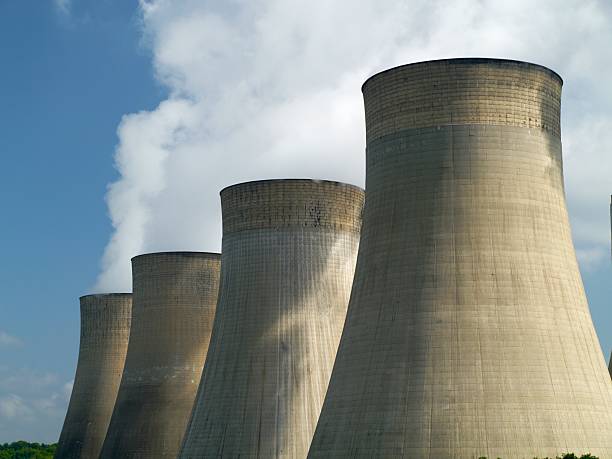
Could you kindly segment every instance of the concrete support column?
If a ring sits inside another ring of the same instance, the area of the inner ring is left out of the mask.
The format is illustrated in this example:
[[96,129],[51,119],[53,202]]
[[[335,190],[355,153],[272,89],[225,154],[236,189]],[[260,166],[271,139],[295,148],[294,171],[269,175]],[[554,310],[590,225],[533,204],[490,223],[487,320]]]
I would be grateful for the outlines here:
[[560,131],[561,77],[543,66],[514,61],[476,58],[433,61],[397,67],[372,76],[363,86],[367,132],[366,200],[357,266],[346,323],[330,384],[309,457],[329,457],[466,459],[482,456],[508,458],[554,457],[566,451],[612,457],[612,386],[591,319],[572,242],[564,194]]
[[211,344],[196,402],[181,454],[183,458],[222,457],[305,458],[325,394],[345,317],[355,265],[364,195],[362,189],[341,183],[309,180],[272,180],[239,184],[222,190],[223,230],[221,288]]
[[99,455],[108,428],[122,375],[129,340],[132,302],[132,295],[128,293],[111,293],[84,296],[80,298],[81,324],[80,346],[77,368],[70,402],[55,456],[58,459],[97,459]]
[[133,284],[133,300],[132,329],[127,353],[126,362],[116,403],[102,452],[101,458],[176,458],[193,405],[209,343],[219,287],[220,255],[213,253],[187,252],[167,252],[142,255],[132,258]]

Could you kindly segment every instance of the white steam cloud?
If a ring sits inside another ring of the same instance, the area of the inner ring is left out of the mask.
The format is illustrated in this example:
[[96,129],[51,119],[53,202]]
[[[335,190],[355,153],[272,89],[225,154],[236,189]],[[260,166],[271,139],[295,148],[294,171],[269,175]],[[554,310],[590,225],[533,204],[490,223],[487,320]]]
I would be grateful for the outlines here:
[[501,2],[497,0],[385,0],[340,0],[315,2],[302,0],[157,0],[140,2],[145,41],[151,47],[156,77],[168,87],[170,96],[153,111],[126,115],[119,126],[116,162],[121,178],[111,185],[106,199],[115,231],[107,247],[96,291],[130,290],[130,258],[138,253],[161,250],[220,250],[220,211],[217,192],[224,186],[245,180],[288,177],[310,177],[364,184],[364,124],[360,85],[366,77],[384,68],[415,61],[449,57],[479,56],[512,58],[540,63],[557,70],[565,78],[564,131],[567,188],[575,240],[584,262],[600,263],[607,251],[609,233],[607,206],[612,180],[612,155],[605,149],[612,144],[612,90],[607,78],[612,72],[612,10],[606,0],[554,0]]

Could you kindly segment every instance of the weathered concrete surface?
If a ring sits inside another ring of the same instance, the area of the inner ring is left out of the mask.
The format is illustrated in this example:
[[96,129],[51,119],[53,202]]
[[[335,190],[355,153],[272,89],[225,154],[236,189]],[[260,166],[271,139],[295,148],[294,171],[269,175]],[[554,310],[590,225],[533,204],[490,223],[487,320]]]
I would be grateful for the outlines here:
[[212,253],[184,252],[169,252],[141,255],[132,259],[133,281],[133,306],[132,327],[125,365],[117,400],[101,455],[102,458],[176,458],[192,408],[208,347],[219,287],[220,255]]
[[308,457],[418,458],[527,458],[551,456],[570,451],[612,458],[612,385],[592,323],[572,243],[563,187],[559,116],[562,79],[539,65],[492,59],[461,59],[420,63],[392,69],[370,78],[364,86],[367,140],[366,202],[357,266],[346,323],[327,395]]
[[55,456],[58,459],[97,459],[108,428],[117,394],[126,357],[130,327],[132,300],[132,295],[128,293],[109,293],[84,296],[80,298],[81,324],[80,346],[76,373],[69,405]]
[[304,180],[273,180],[239,184],[222,190],[223,230],[221,287],[213,334],[197,399],[180,457],[187,458],[305,458],[325,394],[345,317],[356,259],[364,191],[356,187],[335,182]]

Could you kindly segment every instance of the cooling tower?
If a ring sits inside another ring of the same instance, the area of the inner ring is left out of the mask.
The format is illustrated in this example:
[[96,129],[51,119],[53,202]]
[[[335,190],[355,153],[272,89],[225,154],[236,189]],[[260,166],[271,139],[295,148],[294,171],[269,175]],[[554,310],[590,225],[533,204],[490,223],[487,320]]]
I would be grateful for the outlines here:
[[132,298],[130,293],[111,293],[84,296],[80,298],[81,324],[80,347],[77,368],[69,406],[55,455],[56,459],[98,459],[111,417],[120,382],[125,360],[130,329]]
[[240,184],[224,189],[221,193],[223,224],[221,287],[211,344],[197,398],[180,458],[215,458],[220,457],[305,458],[325,394],[345,317],[356,260],[363,202],[363,189],[336,182],[305,180],[268,180]]
[[169,252],[140,255],[132,259],[133,285],[133,298],[132,327],[125,365],[117,400],[100,458],[176,458],[192,408],[208,347],[219,286],[220,254],[189,252]]
[[551,456],[570,451],[612,458],[612,386],[591,319],[573,247],[564,196],[559,118],[562,80],[556,73],[539,65],[496,59],[453,59],[412,64],[384,71],[370,78],[363,86],[366,118],[366,198],[358,259],[345,327],[309,457],[410,458],[527,458]]

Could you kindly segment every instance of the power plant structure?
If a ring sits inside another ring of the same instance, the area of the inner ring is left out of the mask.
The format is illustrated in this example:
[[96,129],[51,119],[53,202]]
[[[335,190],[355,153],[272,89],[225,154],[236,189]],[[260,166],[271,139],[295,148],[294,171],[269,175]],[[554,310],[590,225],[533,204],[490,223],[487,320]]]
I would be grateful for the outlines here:
[[593,325],[571,237],[564,191],[560,120],[562,77],[544,66],[505,59],[465,58],[422,62],[389,69],[370,77],[363,85],[366,125],[366,192],[350,184],[306,179],[263,180],[238,184],[222,189],[223,253],[167,252],[140,255],[132,259],[133,294],[100,294],[81,297],[81,340],[74,387],[55,458],[200,458],[204,457],[469,459],[555,457],[566,452],[612,458],[612,360],[608,368]]
[[366,197],[357,266],[346,321],[329,387],[308,457],[397,458],[511,458],[554,457],[566,451],[612,458],[612,385],[591,318],[573,246],[564,195],[560,130],[561,77],[543,66],[509,60],[468,58],[423,62],[394,68],[375,75],[363,84],[366,120]]
[[213,253],[191,252],[166,252],[141,255],[132,258],[133,292],[132,325],[125,365],[115,406],[100,458],[176,458],[193,405],[209,343],[219,287],[220,255]]
[[126,355],[130,330],[132,295],[128,293],[111,293],[88,295],[80,297],[81,326],[79,355],[76,372],[68,409],[55,455],[56,459],[98,459],[111,417],[120,382]]
[[181,452],[180,458],[228,457],[305,458],[307,453],[327,387],[346,313],[358,246],[364,193],[360,188],[337,182],[294,179],[249,182],[228,187],[221,191],[223,228],[221,285],[212,338],[198,394]]

